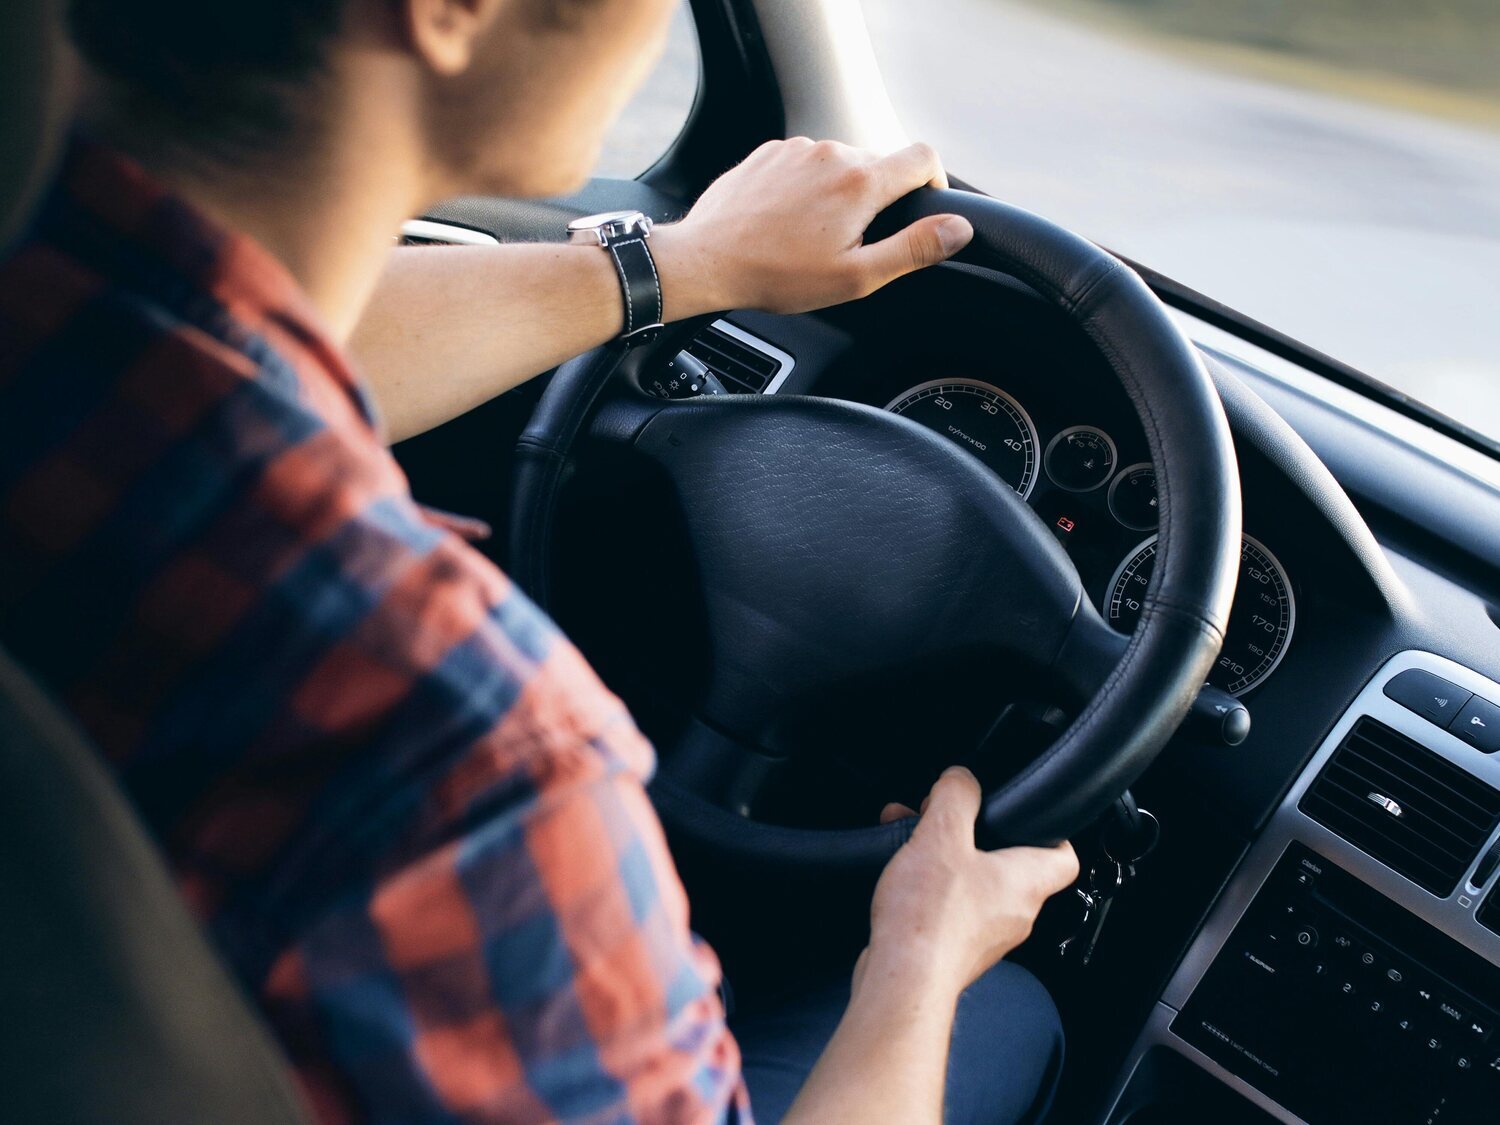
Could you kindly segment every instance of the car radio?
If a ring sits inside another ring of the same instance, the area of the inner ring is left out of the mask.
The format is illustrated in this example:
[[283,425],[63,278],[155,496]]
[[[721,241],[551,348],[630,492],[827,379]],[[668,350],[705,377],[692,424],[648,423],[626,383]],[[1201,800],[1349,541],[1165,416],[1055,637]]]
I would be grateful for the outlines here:
[[1500,684],[1437,654],[1409,651],[1392,656],[1334,723],[1233,875],[1162,992],[1115,1083],[1109,1125],[1160,1120],[1281,1122],[1287,1125],[1477,1125],[1500,1124],[1500,752],[1492,752],[1479,727],[1464,723],[1475,700],[1500,701]]
[[1397,1125],[1491,1125],[1500,1120],[1500,970],[1301,844],[1292,843],[1171,1025],[1171,1032],[1312,1125],[1357,1121]]

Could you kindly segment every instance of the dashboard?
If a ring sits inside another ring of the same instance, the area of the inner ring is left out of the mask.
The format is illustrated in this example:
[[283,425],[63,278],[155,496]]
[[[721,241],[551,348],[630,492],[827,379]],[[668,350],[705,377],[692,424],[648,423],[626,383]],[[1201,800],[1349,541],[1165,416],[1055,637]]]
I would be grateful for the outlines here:
[[[1122,633],[1132,633],[1140,618],[1144,595],[1153,574],[1157,543],[1158,503],[1155,470],[1147,459],[1120,466],[1119,444],[1111,433],[1097,423],[1072,423],[1043,440],[1024,404],[1001,387],[976,378],[948,377],[928,380],[906,389],[884,408],[911,419],[967,449],[1032,505],[1075,561],[1107,620]],[[1292,582],[1281,562],[1263,542],[1247,534],[1242,537],[1240,577],[1224,646],[1208,681],[1236,696],[1253,690],[1275,671],[1291,642],[1297,616]],[[1143,532],[1147,535],[1123,553],[1106,582],[1099,582],[1098,563]]]

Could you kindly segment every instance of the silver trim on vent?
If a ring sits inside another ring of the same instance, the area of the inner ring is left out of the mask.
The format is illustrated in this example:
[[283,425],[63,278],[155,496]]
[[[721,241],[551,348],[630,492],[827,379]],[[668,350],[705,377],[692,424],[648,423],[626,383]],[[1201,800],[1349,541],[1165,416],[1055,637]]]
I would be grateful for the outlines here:
[[765,340],[750,333],[725,319],[718,319],[710,326],[778,363],[778,369],[761,393],[767,395],[776,393],[786,381],[795,366],[795,360],[793,356]]
[[1398,802],[1377,792],[1370,792],[1367,799],[1378,805],[1391,815],[1397,817],[1404,816],[1404,810]]
[[477,245],[496,246],[501,245],[500,240],[489,233],[471,228],[425,219],[412,219],[402,223],[401,237],[455,245]]
[[1328,734],[1237,871],[1162,994],[1158,1008],[1134,1046],[1112,1092],[1110,1113],[1146,1052],[1156,1046],[1170,1047],[1291,1125],[1302,1121],[1237,1079],[1170,1031],[1170,1020],[1183,1008],[1289,844],[1298,842],[1331,861],[1417,917],[1492,963],[1500,966],[1500,936],[1481,925],[1474,916],[1486,890],[1499,885],[1494,874],[1478,894],[1467,884],[1481,858],[1500,836],[1500,831],[1491,835],[1464,873],[1457,889],[1444,899],[1432,894],[1302,813],[1297,805],[1356,723],[1365,716],[1375,719],[1488,784],[1500,789],[1500,755],[1487,755],[1385,696],[1383,686],[1399,673],[1414,668],[1434,673],[1484,698],[1500,701],[1500,684],[1450,660],[1429,653],[1412,651],[1397,654],[1372,678]]

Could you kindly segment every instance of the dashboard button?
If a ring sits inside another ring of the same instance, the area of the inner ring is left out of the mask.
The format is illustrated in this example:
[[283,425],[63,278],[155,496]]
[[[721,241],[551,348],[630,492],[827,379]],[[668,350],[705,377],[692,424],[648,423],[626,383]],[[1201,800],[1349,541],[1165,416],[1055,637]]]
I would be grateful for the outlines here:
[[1440,1000],[1436,1009],[1441,1017],[1455,1024],[1467,1027],[1470,1023],[1467,1013],[1450,1002]]
[[[1472,693],[1432,673],[1419,669],[1407,669],[1387,682],[1383,689],[1385,695],[1406,708],[1446,728],[1472,698]],[[1500,723],[1495,729],[1500,735]]]
[[1500,707],[1478,696],[1471,697],[1449,724],[1449,730],[1461,739],[1486,753],[1500,753]]

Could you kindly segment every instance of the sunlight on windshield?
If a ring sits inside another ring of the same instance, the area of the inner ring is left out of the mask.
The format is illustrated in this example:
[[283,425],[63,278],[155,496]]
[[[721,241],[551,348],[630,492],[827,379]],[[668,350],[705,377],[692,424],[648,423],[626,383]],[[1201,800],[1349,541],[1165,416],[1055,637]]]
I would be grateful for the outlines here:
[[1294,0],[1064,0],[863,0],[873,41],[896,107],[912,136],[935,143],[953,173],[993,194],[1053,218],[1353,365],[1487,434],[1500,436],[1500,4],[1492,0]]
[[641,88],[636,92],[609,132],[595,174],[604,177],[635,178],[656,162],[676,139],[688,119],[697,90],[699,65],[698,41],[689,6],[684,0],[674,16],[662,55]]

